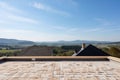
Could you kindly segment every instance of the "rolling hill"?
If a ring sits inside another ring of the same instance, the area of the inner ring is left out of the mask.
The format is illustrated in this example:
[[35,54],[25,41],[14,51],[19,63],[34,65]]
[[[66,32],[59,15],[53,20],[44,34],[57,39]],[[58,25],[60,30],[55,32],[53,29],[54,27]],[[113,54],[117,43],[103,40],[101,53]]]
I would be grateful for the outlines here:
[[12,39],[0,38],[0,45],[32,45],[36,43],[32,41],[22,40]]

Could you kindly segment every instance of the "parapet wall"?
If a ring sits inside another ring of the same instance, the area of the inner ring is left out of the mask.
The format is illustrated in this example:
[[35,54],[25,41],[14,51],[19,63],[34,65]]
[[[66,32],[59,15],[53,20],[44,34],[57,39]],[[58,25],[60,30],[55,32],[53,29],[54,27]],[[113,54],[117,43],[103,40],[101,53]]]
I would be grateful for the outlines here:
[[5,61],[109,61],[109,60],[108,56],[11,56],[9,57],[1,57],[0,60]]

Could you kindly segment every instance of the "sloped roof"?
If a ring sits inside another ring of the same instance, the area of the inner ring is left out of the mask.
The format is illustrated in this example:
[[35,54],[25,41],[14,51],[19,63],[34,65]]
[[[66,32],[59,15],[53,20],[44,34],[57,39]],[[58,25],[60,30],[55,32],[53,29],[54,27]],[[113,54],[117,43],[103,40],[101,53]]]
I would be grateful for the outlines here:
[[39,46],[33,45],[35,46],[29,46],[31,47],[24,48],[20,54],[17,54],[17,56],[51,56],[52,55],[53,47]]
[[83,50],[76,54],[78,55],[75,56],[111,56],[109,54],[99,49],[92,45],[87,46],[84,50]]

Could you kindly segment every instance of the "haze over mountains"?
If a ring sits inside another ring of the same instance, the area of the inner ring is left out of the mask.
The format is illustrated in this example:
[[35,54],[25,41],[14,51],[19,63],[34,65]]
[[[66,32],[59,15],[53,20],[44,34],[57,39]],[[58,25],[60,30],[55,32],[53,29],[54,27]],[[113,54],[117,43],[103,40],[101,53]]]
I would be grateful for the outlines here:
[[32,45],[36,43],[32,41],[22,40],[12,39],[0,38],[0,45]]
[[46,42],[36,42],[32,41],[22,40],[12,39],[0,38],[0,45],[17,45],[24,46],[37,45],[44,45],[53,46],[66,45],[78,45],[83,43],[90,44],[109,44],[116,43],[114,44],[120,43],[120,42],[116,42],[104,41],[93,41],[85,40],[81,40],[67,41],[62,41],[64,40],[60,41]]

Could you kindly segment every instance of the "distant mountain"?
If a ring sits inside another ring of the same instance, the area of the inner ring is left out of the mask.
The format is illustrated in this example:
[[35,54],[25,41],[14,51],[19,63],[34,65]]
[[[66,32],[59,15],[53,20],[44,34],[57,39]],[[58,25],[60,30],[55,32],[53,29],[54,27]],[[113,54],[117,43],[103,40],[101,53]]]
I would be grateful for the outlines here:
[[61,41],[46,42],[35,42],[31,41],[23,40],[12,39],[0,38],[0,45],[14,45],[25,46],[38,45],[43,45],[52,46],[56,46],[69,45],[81,45],[82,43],[91,44],[116,44],[120,43],[120,42],[116,42],[104,41],[99,41],[85,40],[80,40],[66,41],[63,40]]
[[111,44],[120,44],[120,41],[116,42],[111,42]]
[[68,43],[109,43],[109,41],[97,41],[85,40],[75,40],[71,41],[59,41],[57,42],[63,43],[67,42]]
[[22,40],[12,39],[0,38],[0,45],[25,45],[23,46],[32,45],[36,43],[32,41]]
[[61,40],[63,41],[50,42],[38,42],[39,45],[46,45],[51,46],[55,46],[68,45],[81,45],[82,43],[91,44],[107,44],[111,42],[107,41],[93,41],[83,40],[79,40],[67,41]]

